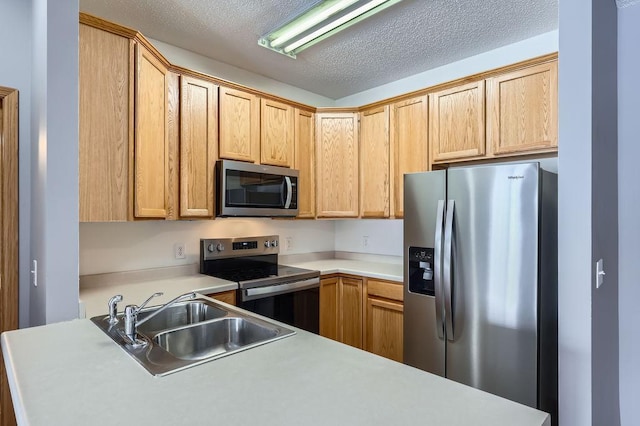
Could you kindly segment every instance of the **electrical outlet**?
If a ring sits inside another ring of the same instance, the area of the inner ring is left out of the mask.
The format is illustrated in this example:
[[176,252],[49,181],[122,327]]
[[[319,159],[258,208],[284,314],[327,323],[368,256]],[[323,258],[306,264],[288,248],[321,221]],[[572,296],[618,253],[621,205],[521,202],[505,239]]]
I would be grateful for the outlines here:
[[175,243],[174,246],[174,253],[175,259],[185,259],[186,255],[185,253],[186,251],[186,247],[185,243]]
[[362,237],[362,245],[364,248],[368,247],[369,243],[369,236],[366,235]]
[[288,236],[286,237],[285,238],[285,251],[291,251],[293,248],[293,238],[289,236]]

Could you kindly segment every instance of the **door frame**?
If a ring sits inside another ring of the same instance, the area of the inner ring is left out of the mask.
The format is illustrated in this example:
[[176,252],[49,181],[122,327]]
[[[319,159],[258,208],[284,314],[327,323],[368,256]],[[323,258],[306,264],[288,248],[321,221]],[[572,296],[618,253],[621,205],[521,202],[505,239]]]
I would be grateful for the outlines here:
[[[18,227],[19,223],[18,168],[18,90],[0,86],[0,251],[0,332],[18,328],[19,256],[19,244]],[[7,425],[16,424],[3,359],[0,352],[0,425]]]

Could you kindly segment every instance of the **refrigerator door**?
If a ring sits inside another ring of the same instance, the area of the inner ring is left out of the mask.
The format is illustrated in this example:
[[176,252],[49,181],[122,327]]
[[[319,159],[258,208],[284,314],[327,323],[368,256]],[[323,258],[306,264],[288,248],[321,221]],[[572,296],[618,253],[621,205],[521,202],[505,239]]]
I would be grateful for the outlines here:
[[452,223],[444,233],[452,236],[452,271],[450,279],[451,304],[445,304],[447,329],[446,377],[533,407],[537,405],[537,362],[538,248],[539,172],[537,163],[449,169],[447,189],[449,204],[453,201],[455,206]]
[[443,321],[442,304],[438,310],[436,302],[442,303],[438,284],[439,267],[433,263],[441,244],[437,244],[436,237],[438,228],[437,219],[441,221],[439,227],[442,232],[444,208],[446,177],[445,170],[424,173],[406,174],[404,178],[404,323],[404,362],[409,365],[443,376],[445,372],[445,347]]

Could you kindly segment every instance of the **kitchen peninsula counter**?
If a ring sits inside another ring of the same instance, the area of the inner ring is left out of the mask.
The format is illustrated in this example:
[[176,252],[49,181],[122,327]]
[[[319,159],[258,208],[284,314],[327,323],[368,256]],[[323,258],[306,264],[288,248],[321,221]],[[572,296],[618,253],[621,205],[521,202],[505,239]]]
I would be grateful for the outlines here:
[[399,282],[403,282],[403,271],[401,263],[379,262],[368,260],[336,258],[326,259],[298,262],[282,262],[288,265],[308,269],[319,270],[322,275],[335,274],[333,273],[348,274]]
[[89,320],[73,321],[7,332],[2,335],[2,347],[18,423],[26,425],[112,425],[123,421],[135,425],[217,424],[228,425],[373,425],[377,424],[420,425],[551,425],[547,414],[457,383],[300,330],[295,335],[163,377],[153,377]]

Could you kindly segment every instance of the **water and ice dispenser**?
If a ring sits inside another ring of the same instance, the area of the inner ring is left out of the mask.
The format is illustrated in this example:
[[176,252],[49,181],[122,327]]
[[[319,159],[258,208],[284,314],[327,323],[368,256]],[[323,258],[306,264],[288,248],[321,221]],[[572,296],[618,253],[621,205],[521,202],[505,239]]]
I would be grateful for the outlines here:
[[433,296],[435,295],[433,278],[434,248],[414,247],[409,247],[408,265],[409,277],[409,292]]

